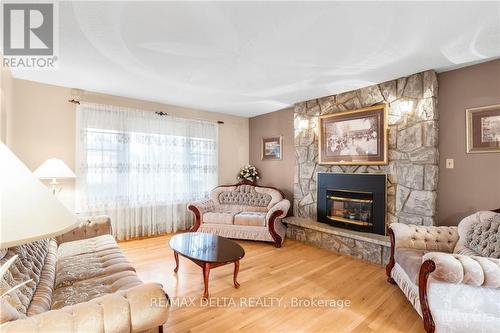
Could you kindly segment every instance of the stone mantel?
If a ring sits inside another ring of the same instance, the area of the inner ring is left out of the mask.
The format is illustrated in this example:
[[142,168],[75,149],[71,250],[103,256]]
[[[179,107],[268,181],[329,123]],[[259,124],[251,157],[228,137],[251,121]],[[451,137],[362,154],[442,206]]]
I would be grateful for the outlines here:
[[372,233],[368,233],[351,230],[332,226],[327,224],[315,221],[311,219],[295,217],[287,217],[282,221],[287,224],[315,230],[330,234],[342,236],[354,239],[372,243],[386,246],[390,246],[390,241],[389,236],[385,236]]
[[287,226],[287,236],[288,238],[304,242],[311,245],[354,257],[379,265],[383,265],[387,264],[390,253],[390,242],[389,237],[370,233],[366,233],[334,227],[327,224],[318,222],[311,219],[291,216],[282,220]]

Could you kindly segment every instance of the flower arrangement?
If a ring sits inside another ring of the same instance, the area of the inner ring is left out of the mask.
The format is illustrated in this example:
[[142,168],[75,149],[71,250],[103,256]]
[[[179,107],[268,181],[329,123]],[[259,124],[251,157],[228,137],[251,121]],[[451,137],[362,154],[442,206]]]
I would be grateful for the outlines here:
[[258,171],[255,166],[250,165],[246,165],[248,166],[243,167],[239,173],[237,179],[240,180],[244,180],[252,182],[254,182],[259,179],[260,179]]

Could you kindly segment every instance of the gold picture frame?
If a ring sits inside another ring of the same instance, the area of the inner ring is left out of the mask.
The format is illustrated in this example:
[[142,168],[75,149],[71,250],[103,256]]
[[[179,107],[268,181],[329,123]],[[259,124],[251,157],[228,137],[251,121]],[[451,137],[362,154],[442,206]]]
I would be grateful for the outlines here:
[[[349,111],[341,112],[320,116],[317,124],[319,160],[318,164],[341,165],[384,165],[388,163],[388,107],[385,103],[370,107]],[[349,151],[356,151],[356,154],[348,154]],[[358,153],[365,148],[365,154]],[[367,129],[362,126],[369,126]]]
[[496,153],[500,152],[500,104],[486,106],[466,109],[466,153]]
[[283,153],[282,136],[275,136],[273,137],[263,137],[261,140],[261,161],[283,160]]

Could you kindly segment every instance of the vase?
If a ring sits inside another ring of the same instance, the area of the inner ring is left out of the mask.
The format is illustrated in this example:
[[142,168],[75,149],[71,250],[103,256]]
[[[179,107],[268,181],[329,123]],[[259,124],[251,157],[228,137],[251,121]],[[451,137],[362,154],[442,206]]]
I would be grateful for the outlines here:
[[240,179],[239,185],[251,185],[255,186],[257,181],[255,180],[253,181],[245,179]]

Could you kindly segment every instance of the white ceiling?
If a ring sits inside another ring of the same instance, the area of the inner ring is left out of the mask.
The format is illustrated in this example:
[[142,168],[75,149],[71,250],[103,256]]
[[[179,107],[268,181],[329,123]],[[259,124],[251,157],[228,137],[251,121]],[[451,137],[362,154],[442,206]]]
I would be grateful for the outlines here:
[[75,88],[249,117],[284,108],[296,102],[354,89],[428,69],[444,69],[500,56],[500,2],[391,2],[276,2],[272,3],[254,2],[62,2],[59,6],[60,23],[59,62],[58,71],[14,71],[14,77]]

